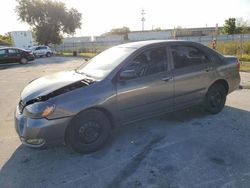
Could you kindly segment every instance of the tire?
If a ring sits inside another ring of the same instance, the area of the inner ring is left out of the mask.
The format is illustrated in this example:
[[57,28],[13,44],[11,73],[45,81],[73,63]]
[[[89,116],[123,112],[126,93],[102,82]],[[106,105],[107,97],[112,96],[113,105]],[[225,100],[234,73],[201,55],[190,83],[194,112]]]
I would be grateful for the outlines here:
[[46,57],[51,57],[51,53],[49,52],[47,52],[46,55]]
[[101,112],[102,111],[96,110],[87,110],[89,111],[84,111],[76,116],[72,121],[67,129],[66,134],[66,144],[70,147],[75,151],[79,153],[90,153],[99,150],[105,143],[108,140],[110,132],[110,122],[106,115]]
[[216,114],[220,112],[223,108],[225,104],[226,100],[227,92],[225,88],[222,84],[214,84],[216,85],[212,85],[208,90],[205,99],[205,107],[208,112],[212,114]]
[[20,64],[26,64],[28,62],[27,58],[21,58],[20,60]]

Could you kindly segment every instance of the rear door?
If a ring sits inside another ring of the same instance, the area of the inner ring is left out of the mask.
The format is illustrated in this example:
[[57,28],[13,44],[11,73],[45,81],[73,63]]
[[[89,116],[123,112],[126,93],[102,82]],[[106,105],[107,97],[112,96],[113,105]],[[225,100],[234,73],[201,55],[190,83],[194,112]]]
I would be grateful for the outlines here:
[[197,46],[191,45],[182,45],[170,45],[171,50],[171,54],[174,67],[173,71],[175,92],[174,95],[175,95],[174,104],[176,110],[184,108],[194,104],[195,103],[199,103],[204,98],[206,90],[209,86],[213,79],[214,69],[214,65],[208,54],[205,53],[202,49]]
[[168,71],[168,64],[166,54],[166,47],[160,47],[147,50],[143,51],[130,61],[128,65],[122,69],[124,70],[136,70],[137,77],[132,79],[119,81],[116,83],[117,93],[117,102],[120,114],[125,122],[132,121],[136,119],[142,119],[149,116],[173,110],[173,82],[172,75]]

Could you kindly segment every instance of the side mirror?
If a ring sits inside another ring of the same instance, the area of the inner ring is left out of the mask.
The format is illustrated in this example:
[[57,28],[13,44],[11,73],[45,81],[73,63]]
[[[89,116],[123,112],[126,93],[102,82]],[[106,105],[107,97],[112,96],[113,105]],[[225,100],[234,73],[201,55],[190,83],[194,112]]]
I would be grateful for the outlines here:
[[125,80],[132,79],[137,77],[135,70],[124,70],[126,71],[122,71],[120,74],[120,79]]

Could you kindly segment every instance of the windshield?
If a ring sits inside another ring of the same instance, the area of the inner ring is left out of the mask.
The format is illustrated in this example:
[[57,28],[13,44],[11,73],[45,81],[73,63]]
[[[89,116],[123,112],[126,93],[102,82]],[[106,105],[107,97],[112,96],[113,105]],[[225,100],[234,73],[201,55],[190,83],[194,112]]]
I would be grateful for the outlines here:
[[93,58],[86,64],[84,64],[77,69],[77,72],[87,75],[87,76],[96,78],[101,79],[105,78],[108,74],[132,53],[135,49],[131,48],[115,47],[114,47],[107,50],[106,50]]

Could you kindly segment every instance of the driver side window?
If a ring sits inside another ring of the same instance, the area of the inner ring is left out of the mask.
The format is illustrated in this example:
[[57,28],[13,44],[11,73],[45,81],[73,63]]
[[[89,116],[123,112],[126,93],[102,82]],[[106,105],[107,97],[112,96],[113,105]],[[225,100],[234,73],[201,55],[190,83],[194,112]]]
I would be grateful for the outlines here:
[[165,71],[166,63],[166,52],[165,48],[155,48],[157,49],[148,50],[140,54],[133,59],[128,65],[125,69],[126,70],[134,70],[136,74],[137,78],[154,74],[164,71]]

